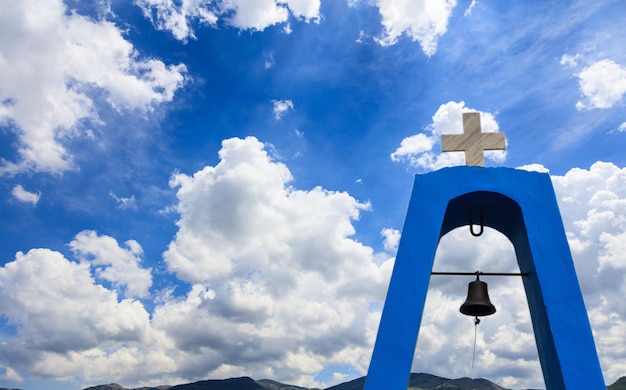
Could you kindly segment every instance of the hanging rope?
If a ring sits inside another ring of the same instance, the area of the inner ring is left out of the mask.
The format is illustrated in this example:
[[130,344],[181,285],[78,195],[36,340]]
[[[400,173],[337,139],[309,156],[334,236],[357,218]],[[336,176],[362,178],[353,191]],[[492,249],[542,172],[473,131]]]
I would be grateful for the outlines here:
[[474,322],[475,326],[474,343],[473,348],[472,365],[472,369],[474,368],[475,358],[476,349],[477,331],[477,327],[480,322],[480,319],[477,317],[476,316]]

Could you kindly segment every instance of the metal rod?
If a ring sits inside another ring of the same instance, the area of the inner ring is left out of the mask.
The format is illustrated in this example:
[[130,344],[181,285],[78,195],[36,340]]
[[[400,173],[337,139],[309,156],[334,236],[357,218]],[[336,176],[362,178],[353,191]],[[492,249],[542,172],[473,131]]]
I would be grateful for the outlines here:
[[437,272],[433,271],[430,275],[474,275],[497,276],[528,276],[528,273],[514,273],[492,272]]

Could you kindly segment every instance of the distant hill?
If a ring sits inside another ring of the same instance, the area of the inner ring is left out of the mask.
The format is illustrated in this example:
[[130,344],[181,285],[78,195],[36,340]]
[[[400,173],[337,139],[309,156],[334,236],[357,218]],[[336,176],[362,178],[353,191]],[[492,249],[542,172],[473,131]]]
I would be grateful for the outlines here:
[[462,378],[458,379],[450,380],[437,386],[430,388],[425,389],[434,390],[444,389],[449,390],[508,390],[491,382],[485,379],[479,379]]
[[[412,373],[409,379],[409,385],[408,390],[508,390],[493,383],[485,379],[472,379],[468,378],[450,379],[422,373],[418,374]],[[363,390],[365,382],[365,376],[351,381],[328,388],[327,390]]]
[[206,380],[193,383],[173,386],[167,390],[266,390],[263,386],[251,378],[247,377],[243,377],[239,378],[233,378],[225,380]]
[[265,389],[274,390],[320,390],[318,389],[313,389],[296,386],[284,384],[282,383],[267,379],[262,379],[257,381],[257,383],[261,384]]
[[626,377],[620,377],[616,382],[611,385],[607,387],[607,390],[626,390]]
[[[192,383],[170,386],[146,387],[132,389],[128,389],[115,383],[90,387],[83,390],[264,390],[268,389],[249,377],[241,377],[222,380],[205,380]],[[282,389],[287,389],[290,387],[286,387]]]
[[[132,389],[128,389],[116,384],[101,385],[88,388],[83,390],[321,390],[301,387],[282,383],[267,379],[256,381],[248,377],[220,380],[206,380],[192,383],[172,386],[147,387]],[[407,390],[509,390],[485,379],[477,379],[465,378],[451,379],[423,373],[411,373],[409,380],[409,386]],[[365,376],[354,380],[330,387],[324,390],[363,390],[365,382]],[[608,390],[626,390],[626,377],[622,377],[606,388]],[[1,388],[0,390],[19,390]]]
[[[130,390],[120,385],[115,383],[110,383],[112,384],[101,385],[90,387],[83,390]],[[149,387],[144,387],[133,389],[134,390],[167,390],[171,388],[173,386],[169,386],[165,385],[167,386]]]

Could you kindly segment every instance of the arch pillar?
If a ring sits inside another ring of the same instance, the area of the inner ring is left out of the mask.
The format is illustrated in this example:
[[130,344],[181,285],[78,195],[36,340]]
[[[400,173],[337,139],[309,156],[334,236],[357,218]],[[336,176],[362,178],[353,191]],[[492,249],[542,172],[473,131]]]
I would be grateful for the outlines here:
[[451,230],[468,224],[468,211],[484,211],[484,224],[503,233],[513,244],[520,271],[528,274],[523,281],[531,316],[540,361],[547,390],[604,389],[605,386],[585,306],[578,282],[553,188],[548,174],[505,168],[489,168],[464,166],[443,169],[416,177],[391,278],[365,386],[365,390],[406,390],[436,251],[440,238]]

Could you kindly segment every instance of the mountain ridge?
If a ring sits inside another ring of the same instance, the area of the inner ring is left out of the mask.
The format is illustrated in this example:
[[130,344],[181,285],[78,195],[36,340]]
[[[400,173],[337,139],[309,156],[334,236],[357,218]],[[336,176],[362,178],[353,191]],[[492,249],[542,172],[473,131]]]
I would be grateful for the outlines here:
[[[322,390],[317,388],[308,388],[282,383],[268,379],[255,380],[249,377],[239,377],[220,380],[216,379],[204,380],[185,384],[173,385],[163,385],[152,387],[127,388],[115,383],[92,386],[82,390]],[[410,373],[408,390],[510,390],[483,378],[472,379],[467,377],[451,379],[424,373]],[[366,376],[323,389],[324,390],[363,390]],[[607,390],[626,390],[626,375],[607,387]],[[0,390],[21,390],[10,388],[0,388]]]

